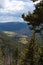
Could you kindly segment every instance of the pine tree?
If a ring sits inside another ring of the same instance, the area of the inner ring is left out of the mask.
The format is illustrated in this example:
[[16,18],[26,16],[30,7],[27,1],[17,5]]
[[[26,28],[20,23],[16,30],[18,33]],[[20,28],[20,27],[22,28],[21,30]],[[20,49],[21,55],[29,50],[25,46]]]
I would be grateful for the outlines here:
[[36,38],[34,41],[34,35],[33,35],[29,43],[28,44],[27,46],[26,44],[27,48],[26,46],[27,51],[25,52],[25,56],[23,60],[21,65],[38,65],[39,57],[39,44]]
[[[41,0],[40,3],[36,4],[35,7],[35,11],[34,9],[33,13],[30,13],[30,11],[27,15],[23,14],[22,17],[24,20],[25,21],[27,21],[27,24],[33,26],[29,28],[32,30],[34,30],[33,35],[33,36],[30,42],[31,42],[29,46],[28,51],[24,60],[26,60],[24,62],[25,64],[24,65],[26,64],[26,65],[27,65],[26,63],[28,59],[29,64],[28,62],[28,64],[31,65],[38,65],[39,55],[39,49],[38,44],[39,43],[35,42],[36,38],[35,34],[36,36],[36,33],[41,33],[41,32],[43,29],[43,1]],[[33,2],[37,0],[32,0]],[[37,28],[38,26],[38,30]]]
[[40,56],[39,61],[39,65],[43,65],[43,46],[41,46],[40,51]]
[[[34,29],[36,33],[37,32],[40,32],[43,28],[43,24],[42,26],[43,22],[43,1],[41,0],[41,2],[35,5],[35,11],[34,9],[33,13],[28,12],[30,13],[28,15],[24,15],[23,13],[22,17],[23,19],[28,22],[28,24],[32,25],[32,29]],[[41,26],[40,30],[36,30],[37,26],[38,27],[40,27]],[[32,0],[34,1],[36,0]]]

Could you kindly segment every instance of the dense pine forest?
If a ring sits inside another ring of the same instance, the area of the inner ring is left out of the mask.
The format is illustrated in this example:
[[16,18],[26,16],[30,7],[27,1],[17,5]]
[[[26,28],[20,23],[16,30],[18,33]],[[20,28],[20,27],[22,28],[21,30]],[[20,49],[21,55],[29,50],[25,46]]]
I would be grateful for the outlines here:
[[[33,32],[30,38],[30,40],[27,36],[23,35],[25,36],[21,35],[20,37],[18,33],[17,36],[16,33],[7,32],[7,33],[1,31],[0,34],[0,65],[43,65],[43,0],[41,0],[38,4],[34,4],[35,8],[35,10],[31,13],[32,12],[28,12],[28,13],[26,16],[23,12],[22,17],[25,22],[26,20],[28,27],[29,25],[30,30],[34,31]],[[39,34],[41,38],[41,43],[40,41],[39,43],[40,40],[37,39],[37,35]],[[12,36],[12,34],[15,35],[16,35],[16,36]],[[37,0],[32,0],[34,2]],[[22,38],[22,36],[23,36],[23,37]]]

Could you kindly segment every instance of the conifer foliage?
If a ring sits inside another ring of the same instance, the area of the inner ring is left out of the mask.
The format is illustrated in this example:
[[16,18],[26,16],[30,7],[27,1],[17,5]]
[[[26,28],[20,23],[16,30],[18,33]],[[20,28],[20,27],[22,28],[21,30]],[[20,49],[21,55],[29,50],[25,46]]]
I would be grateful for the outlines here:
[[[30,22],[28,24],[32,25],[33,29],[34,27],[37,33],[36,27],[39,26],[37,27],[41,26],[40,30],[42,30],[43,28],[43,24],[42,26],[43,22],[43,0],[41,0],[40,3],[36,4],[34,4],[35,6],[35,11],[34,9],[33,13],[28,12],[30,13],[26,14],[28,15],[22,14],[22,19],[23,17],[24,21]],[[32,0],[33,2],[37,0]],[[39,33],[39,30],[38,31]]]
[[[38,43],[35,41],[38,41],[34,39],[36,38],[35,35],[36,33],[40,33],[43,29],[43,0],[41,0],[38,4],[34,4],[35,8],[35,10],[31,13],[29,12],[26,16],[23,12],[22,17],[24,20],[25,21],[27,21],[27,24],[33,26],[29,29],[34,30],[32,40],[31,38],[30,42],[27,53],[25,58],[24,65],[26,64],[27,65],[39,65],[39,59],[40,59],[39,54],[39,48],[40,48]],[[43,62],[41,61],[43,61],[42,58],[42,56],[40,62],[42,63],[40,65],[42,65]],[[32,0],[34,2],[39,0]]]

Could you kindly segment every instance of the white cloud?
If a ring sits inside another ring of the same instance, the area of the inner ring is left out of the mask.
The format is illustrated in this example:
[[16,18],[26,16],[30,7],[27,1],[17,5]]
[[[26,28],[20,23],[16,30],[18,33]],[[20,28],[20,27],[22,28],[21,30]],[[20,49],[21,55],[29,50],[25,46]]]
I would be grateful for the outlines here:
[[6,2],[5,1],[5,6],[6,4],[5,9],[12,11],[15,11],[13,12],[18,11],[23,9],[23,7],[24,3],[21,1],[14,1],[10,2],[9,0]]
[[10,17],[8,16],[1,16],[0,19],[1,24],[3,22],[23,22],[23,19],[19,17],[15,17],[11,16]]
[[[26,2],[22,0],[0,0],[1,4],[0,2],[0,5],[4,7],[2,8],[0,8],[0,13],[2,13],[2,16],[0,16],[0,22],[5,21],[18,21],[18,20],[21,21],[23,19],[19,18],[17,20],[17,17],[15,18],[12,16],[10,17],[6,15],[3,16],[3,14],[10,13],[15,14],[19,13],[17,14],[21,13],[24,13],[22,12],[27,13],[29,11],[27,10],[32,11],[33,11],[33,3],[31,1],[27,2],[29,1]],[[20,14],[20,15],[21,15],[22,14]]]
[[13,1],[8,0],[4,0],[4,3],[2,5],[4,4],[4,8],[0,9],[0,12],[7,12],[14,11],[14,12],[18,11],[22,11],[26,9],[25,7],[29,8],[34,5],[31,3],[33,2],[27,2],[21,1],[11,0]]
[[4,0],[0,0],[0,7],[2,7],[3,9],[4,5]]

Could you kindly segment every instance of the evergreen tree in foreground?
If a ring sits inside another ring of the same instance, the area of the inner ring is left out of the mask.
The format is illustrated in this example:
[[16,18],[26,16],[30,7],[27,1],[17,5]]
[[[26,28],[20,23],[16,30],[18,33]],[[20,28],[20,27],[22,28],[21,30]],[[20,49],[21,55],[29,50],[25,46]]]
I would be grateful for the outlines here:
[[28,44],[26,50],[27,48],[26,54],[25,52],[25,56],[23,60],[21,65],[38,65],[40,55],[39,57],[39,44],[36,38],[34,41],[34,34],[33,36],[29,43]]
[[43,65],[43,46],[41,46],[40,49],[40,56],[39,61],[39,65]]
[[[32,25],[32,29],[36,31],[34,32],[40,32],[43,28],[43,1],[41,0],[41,2],[35,5],[35,11],[34,9],[33,13],[28,12],[30,13],[28,15],[24,15],[23,13],[22,17],[24,20],[25,22],[26,20],[28,24]],[[36,30],[37,26],[39,28],[41,28]],[[34,1],[36,0],[32,0]]]
[[[35,34],[37,33],[41,33],[41,32],[43,29],[43,1],[41,0],[40,3],[36,4],[35,7],[35,11],[34,9],[33,13],[28,12],[30,13],[27,15],[23,14],[22,17],[24,20],[25,21],[27,21],[28,25],[31,25],[31,30],[34,30],[33,35],[33,37],[30,42],[27,54],[26,55],[24,61],[24,65],[38,65],[39,56],[39,52],[38,54],[39,50],[38,44],[39,43],[35,42],[35,37],[36,39]],[[33,0],[33,2],[35,1],[37,0]],[[27,60],[28,60],[28,61],[27,62]]]

